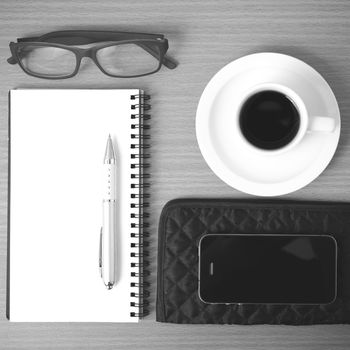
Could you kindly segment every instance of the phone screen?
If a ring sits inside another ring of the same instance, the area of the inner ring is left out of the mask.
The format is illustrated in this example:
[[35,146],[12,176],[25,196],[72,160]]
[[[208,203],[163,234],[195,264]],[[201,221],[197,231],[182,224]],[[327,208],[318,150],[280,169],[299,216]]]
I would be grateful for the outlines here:
[[247,234],[243,235],[227,234],[207,234],[201,239],[199,245],[199,296],[205,303],[258,303],[281,304],[329,304],[336,298],[337,261],[337,243],[331,235],[283,235]]

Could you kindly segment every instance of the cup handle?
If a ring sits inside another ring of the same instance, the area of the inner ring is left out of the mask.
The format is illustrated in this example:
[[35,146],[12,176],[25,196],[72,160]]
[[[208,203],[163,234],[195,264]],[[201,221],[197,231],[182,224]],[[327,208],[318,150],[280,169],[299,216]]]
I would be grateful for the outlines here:
[[315,131],[318,132],[333,132],[335,128],[335,122],[334,118],[329,117],[317,116],[311,118],[308,128],[308,131],[311,132]]

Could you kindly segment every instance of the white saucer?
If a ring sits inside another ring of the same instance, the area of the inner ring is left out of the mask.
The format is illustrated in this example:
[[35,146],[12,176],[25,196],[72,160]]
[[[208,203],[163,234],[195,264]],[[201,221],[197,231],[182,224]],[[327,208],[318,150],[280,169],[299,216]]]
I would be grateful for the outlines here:
[[[320,74],[304,62],[290,56],[274,53],[259,53],[243,57],[234,61],[223,68],[213,77],[206,87],[199,102],[196,118],[196,130],[197,138],[202,155],[214,173],[229,185],[239,190],[250,194],[262,196],[274,196],[286,194],[297,190],[307,185],[320,175],[330,162],[336,150],[340,134],[340,113],[336,99],[330,87]],[[231,131],[236,125],[231,113],[235,103],[235,98],[241,97],[247,89],[255,85],[272,82],[282,84],[294,89],[303,100],[311,115],[333,117],[335,121],[335,130],[331,133],[308,133],[300,143],[293,148],[281,154],[275,155],[265,155],[253,150],[238,138],[234,138]],[[296,75],[299,83],[295,86]]]

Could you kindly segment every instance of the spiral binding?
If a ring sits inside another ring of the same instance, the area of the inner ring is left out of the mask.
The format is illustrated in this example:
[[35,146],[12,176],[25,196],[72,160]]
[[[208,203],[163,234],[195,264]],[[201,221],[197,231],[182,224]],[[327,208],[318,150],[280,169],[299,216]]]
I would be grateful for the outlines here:
[[132,132],[131,137],[136,142],[130,146],[132,150],[131,159],[132,160],[131,167],[132,171],[131,178],[131,212],[130,216],[131,222],[130,226],[131,248],[131,282],[130,286],[132,290],[130,294],[130,298],[136,298],[136,301],[130,301],[130,306],[136,310],[129,313],[131,317],[143,318],[149,313],[148,308],[149,303],[147,299],[150,295],[149,288],[149,282],[145,280],[150,274],[148,267],[150,263],[147,259],[149,253],[148,249],[149,243],[146,241],[150,234],[146,231],[149,226],[147,220],[150,214],[146,211],[150,204],[143,200],[151,196],[146,191],[151,185],[146,181],[150,178],[150,174],[144,172],[151,166],[145,160],[150,158],[150,154],[147,152],[150,147],[149,143],[150,137],[148,133],[150,126],[146,123],[151,119],[150,114],[144,112],[152,108],[148,102],[151,96],[141,93],[139,94],[131,95],[130,99],[135,102],[131,106],[132,111],[131,116],[132,121],[131,128]]

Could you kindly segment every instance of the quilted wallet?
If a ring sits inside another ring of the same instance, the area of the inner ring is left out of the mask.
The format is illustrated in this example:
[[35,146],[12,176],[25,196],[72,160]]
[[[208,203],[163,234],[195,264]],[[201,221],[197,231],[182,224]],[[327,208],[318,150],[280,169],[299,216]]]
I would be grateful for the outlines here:
[[[350,203],[270,201],[224,200],[208,199],[177,199],[167,203],[162,212],[159,225],[157,291],[157,321],[163,322],[189,324],[280,324],[297,325],[350,323]],[[299,305],[205,304],[198,297],[198,241],[206,233],[252,233],[329,234],[334,236],[338,244],[337,298],[333,303],[326,305]]]

